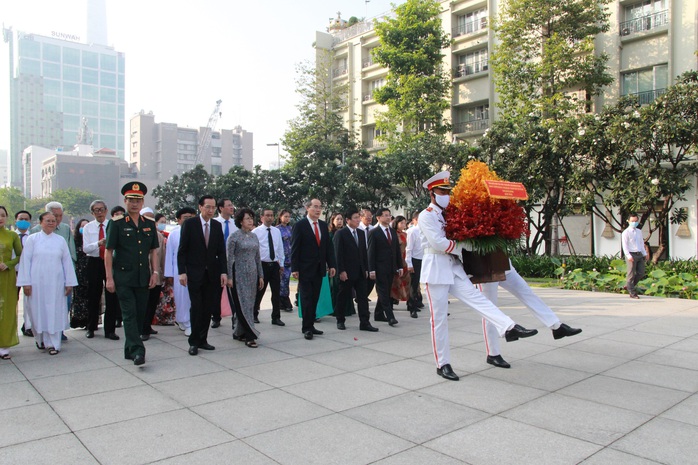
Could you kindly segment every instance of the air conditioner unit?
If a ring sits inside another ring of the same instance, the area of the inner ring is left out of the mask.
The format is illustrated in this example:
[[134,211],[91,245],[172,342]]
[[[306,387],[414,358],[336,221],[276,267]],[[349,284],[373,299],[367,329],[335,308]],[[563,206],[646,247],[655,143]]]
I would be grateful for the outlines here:
[[621,36],[626,36],[630,34],[630,29],[626,27],[621,30]]

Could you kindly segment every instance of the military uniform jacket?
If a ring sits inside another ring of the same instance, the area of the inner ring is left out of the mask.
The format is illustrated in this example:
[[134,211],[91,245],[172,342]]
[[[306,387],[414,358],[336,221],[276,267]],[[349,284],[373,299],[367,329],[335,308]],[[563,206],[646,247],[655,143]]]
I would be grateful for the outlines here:
[[112,265],[114,282],[116,286],[122,285],[134,287],[148,287],[151,272],[149,258],[150,249],[158,249],[159,244],[155,222],[140,215],[138,227],[137,227],[128,215],[123,217],[109,221],[106,232],[106,248],[114,251]]
[[420,213],[418,222],[422,238],[422,246],[424,250],[420,280],[421,283],[438,284],[454,284],[454,275],[463,278],[467,277],[460,261],[457,257],[463,248],[454,241],[446,238],[445,229],[446,224],[440,207],[432,203]]

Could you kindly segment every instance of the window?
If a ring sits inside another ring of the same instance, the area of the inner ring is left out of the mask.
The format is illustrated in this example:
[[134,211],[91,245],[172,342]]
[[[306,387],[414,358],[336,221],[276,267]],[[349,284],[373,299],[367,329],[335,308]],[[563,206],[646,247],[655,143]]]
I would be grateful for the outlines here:
[[636,95],[639,100],[640,104],[646,104],[651,102],[658,96],[663,94],[668,85],[668,65],[664,64],[655,66],[649,69],[622,74],[622,95]]
[[111,71],[116,71],[116,57],[112,55],[108,55],[102,54],[100,56],[100,63],[101,69]]
[[63,98],[63,112],[70,114],[80,114],[80,101],[76,99]]
[[98,68],[99,54],[92,52],[86,51],[82,51],[82,59],[83,67]]
[[80,98],[80,85],[76,83],[64,82],[63,85],[63,94],[65,97]]
[[452,32],[453,37],[469,34],[476,32],[487,27],[487,9],[483,8],[478,10],[466,13],[466,14],[457,16],[455,22],[456,26]]
[[87,69],[83,68],[82,71],[82,81],[83,83],[94,84],[98,84],[99,82],[98,71],[90,69]]
[[80,66],[80,51],[72,48],[64,47],[63,50],[63,63],[66,64]]
[[102,103],[98,106],[100,106],[100,115],[103,117],[112,118],[116,118],[116,106],[115,104],[107,103]]
[[64,65],[63,70],[63,76],[64,80],[80,82],[80,68],[75,66],[70,66]]
[[115,134],[116,132],[116,121],[111,119],[101,119],[100,122],[100,132],[105,133],[111,134]]
[[75,144],[77,142],[78,138],[78,134],[77,132],[69,131],[64,131],[63,144],[67,146],[71,146]]
[[336,60],[335,65],[333,72],[332,77],[336,77],[341,76],[347,74],[348,70],[347,65],[347,57]]
[[105,102],[112,103],[116,102],[116,90],[113,88],[101,87],[100,90],[100,101]]
[[41,65],[40,61],[23,58],[21,58],[19,64],[19,70],[21,74],[29,74],[38,76],[41,75]]
[[[82,115],[89,117],[96,117],[100,115],[98,113],[99,109],[97,102],[86,101],[82,101]],[[74,113],[79,113],[78,111]]]
[[83,99],[94,100],[98,100],[99,98],[99,91],[97,86],[87,85],[82,85],[82,97]]
[[61,84],[59,80],[44,79],[44,93],[48,95],[61,96]]
[[123,105],[125,102],[125,94],[124,90],[120,89],[118,91],[118,103]]
[[61,107],[61,100],[60,96],[56,96],[44,95],[44,105],[46,110],[60,112],[61,110],[60,105]]
[[458,123],[454,124],[453,133],[457,134],[478,131],[483,131],[489,127],[489,103],[462,108],[457,111],[457,118]]
[[45,77],[57,79],[61,79],[61,67],[58,63],[53,63],[43,62],[43,76]]
[[116,136],[110,135],[99,135],[99,147],[104,148],[109,148],[114,149],[116,146]]
[[63,115],[63,126],[65,130],[77,130],[80,126],[80,117],[76,115]]
[[458,55],[458,66],[455,72],[456,77],[461,77],[478,73],[483,72],[488,70],[488,51],[486,48],[462,55]]
[[116,87],[116,75],[115,73],[107,72],[101,72],[100,75],[100,82],[102,86]]
[[44,43],[42,46],[42,56],[43,60],[47,61],[60,62],[61,60],[61,47],[56,45]]
[[623,36],[642,31],[650,30],[668,24],[669,19],[666,0],[646,0],[629,5],[624,8],[624,20],[620,26],[620,34]]
[[369,82],[368,85],[368,91],[364,96],[364,101],[372,100],[373,98],[373,94],[375,90],[379,89],[385,85],[385,80],[384,78],[380,78]]
[[19,39],[19,57],[27,57],[32,58],[39,59],[41,55],[41,50],[40,43],[33,41],[35,40]]

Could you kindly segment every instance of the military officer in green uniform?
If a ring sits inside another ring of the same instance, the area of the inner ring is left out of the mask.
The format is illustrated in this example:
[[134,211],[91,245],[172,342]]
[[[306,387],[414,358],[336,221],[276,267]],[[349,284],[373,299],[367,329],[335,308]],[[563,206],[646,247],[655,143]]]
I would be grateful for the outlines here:
[[147,188],[142,182],[128,182],[121,190],[126,208],[126,215],[114,216],[107,226],[105,252],[106,286],[110,292],[116,292],[121,307],[125,336],[124,357],[133,361],[135,365],[143,365],[145,361],[145,348],[140,336],[144,322],[149,292],[157,283],[157,277],[160,273],[156,250],[159,246],[155,222],[140,215]]

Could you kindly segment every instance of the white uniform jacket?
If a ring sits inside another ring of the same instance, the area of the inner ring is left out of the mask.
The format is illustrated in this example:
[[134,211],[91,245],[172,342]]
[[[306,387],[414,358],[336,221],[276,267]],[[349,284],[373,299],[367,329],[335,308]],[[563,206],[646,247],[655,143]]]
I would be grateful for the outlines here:
[[446,238],[445,229],[445,221],[440,207],[432,203],[420,213],[418,222],[422,239],[422,245],[424,252],[420,282],[431,284],[454,284],[454,275],[463,278],[467,277],[460,261],[457,257],[461,254],[462,246],[455,241]]

